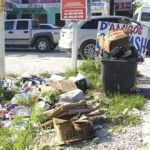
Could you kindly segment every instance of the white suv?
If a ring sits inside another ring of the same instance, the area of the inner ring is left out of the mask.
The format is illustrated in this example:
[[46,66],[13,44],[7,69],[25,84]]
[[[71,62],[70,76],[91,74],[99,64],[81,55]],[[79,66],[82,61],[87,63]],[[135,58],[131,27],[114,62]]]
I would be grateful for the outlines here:
[[[104,21],[116,23],[130,24],[133,22],[139,25],[138,23],[134,21],[129,18],[120,16],[111,16],[107,17],[103,17],[95,18],[85,21],[82,21],[78,22],[78,34],[77,32],[78,38],[77,42],[78,48],[78,54],[82,57],[93,57],[95,56],[95,52],[96,38],[98,22],[100,21]],[[72,46],[72,23],[69,24],[61,29],[59,45],[60,48],[66,50],[71,50]]]

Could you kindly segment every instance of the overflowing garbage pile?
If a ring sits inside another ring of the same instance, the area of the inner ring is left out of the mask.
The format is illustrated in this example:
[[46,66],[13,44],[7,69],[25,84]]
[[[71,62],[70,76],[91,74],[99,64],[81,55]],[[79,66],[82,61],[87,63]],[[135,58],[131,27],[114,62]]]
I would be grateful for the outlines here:
[[130,60],[143,61],[143,59],[134,46],[130,46],[129,40],[130,36],[129,37],[129,32],[125,30],[117,30],[119,31],[115,31],[111,32],[104,37],[105,36],[100,36],[98,37],[99,45],[100,45],[102,50],[101,53],[101,57],[104,59],[112,59],[114,60],[119,59]]
[[[6,78],[5,80],[0,82],[0,128],[7,127],[12,127],[12,122],[16,117],[20,116],[26,119],[29,119],[31,114],[31,107],[34,106],[42,108],[43,110],[42,114],[43,118],[41,123],[36,126],[39,128],[50,127],[50,126],[55,128],[55,131],[59,144],[63,144],[83,139],[88,138],[93,134],[91,134],[92,128],[92,123],[89,118],[92,116],[96,116],[102,113],[97,109],[99,106],[94,106],[87,103],[84,99],[84,93],[88,87],[88,83],[85,77],[79,74],[78,76],[70,78],[70,80],[66,80],[62,77],[57,75],[53,75],[49,78],[42,79],[42,78],[36,76],[24,77],[17,79],[10,77]],[[23,126],[23,124],[20,125]]]
[[101,48],[101,58],[102,68],[101,66],[102,72],[102,81],[103,89],[106,94],[110,94],[119,93],[126,94],[131,92],[134,91],[135,87],[136,79],[137,68],[137,64],[138,62],[142,62],[144,61],[143,57],[139,54],[135,47],[130,45],[130,36],[128,31],[124,30],[120,30],[116,31],[110,32],[105,36],[98,36],[98,42]]

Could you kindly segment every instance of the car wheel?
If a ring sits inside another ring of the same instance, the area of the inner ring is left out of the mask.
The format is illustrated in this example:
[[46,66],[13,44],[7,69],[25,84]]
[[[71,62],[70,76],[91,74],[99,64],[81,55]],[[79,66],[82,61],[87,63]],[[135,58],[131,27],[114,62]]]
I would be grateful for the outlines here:
[[36,42],[36,49],[40,52],[48,52],[50,49],[50,41],[46,38],[39,38]]
[[51,47],[52,51],[53,50],[57,47],[58,44],[53,44]]
[[89,40],[85,42],[81,45],[80,49],[80,53],[82,58],[93,58],[91,59],[95,58],[95,51],[96,41],[94,40]]

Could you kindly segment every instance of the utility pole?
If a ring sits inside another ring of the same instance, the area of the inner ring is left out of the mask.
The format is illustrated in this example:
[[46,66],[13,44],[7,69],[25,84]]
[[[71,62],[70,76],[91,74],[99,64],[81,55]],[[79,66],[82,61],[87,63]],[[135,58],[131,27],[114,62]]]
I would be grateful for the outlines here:
[[4,0],[0,0],[0,79],[4,79],[5,75],[5,46],[4,41],[5,43],[4,38]]

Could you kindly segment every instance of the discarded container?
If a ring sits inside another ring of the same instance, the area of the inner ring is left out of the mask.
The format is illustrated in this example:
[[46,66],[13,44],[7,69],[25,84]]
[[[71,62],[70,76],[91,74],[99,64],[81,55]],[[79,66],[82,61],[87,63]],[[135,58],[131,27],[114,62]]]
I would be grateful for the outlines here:
[[109,52],[114,48],[119,46],[123,46],[124,48],[129,49],[130,45],[129,47],[129,33],[121,30],[117,31],[115,31],[110,33],[104,37],[103,49],[108,52]]
[[79,73],[77,76],[70,77],[69,80],[75,81],[73,82],[76,84],[77,88],[81,89],[81,91],[82,89],[84,93],[88,88],[89,86],[89,84],[86,77],[83,75]]
[[63,119],[57,118],[53,118],[53,121],[55,130],[59,144],[66,144],[72,142],[78,141],[84,139],[86,139],[90,137],[91,130],[91,128],[92,130],[90,121],[86,120],[82,120],[72,121],[69,119]]
[[117,60],[103,59],[101,60],[102,64],[102,79],[103,89],[106,94],[117,93],[115,92],[124,93],[128,93],[134,88],[136,79],[137,65],[137,61],[134,59],[129,61],[127,60]]

